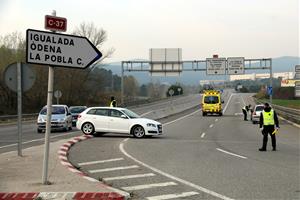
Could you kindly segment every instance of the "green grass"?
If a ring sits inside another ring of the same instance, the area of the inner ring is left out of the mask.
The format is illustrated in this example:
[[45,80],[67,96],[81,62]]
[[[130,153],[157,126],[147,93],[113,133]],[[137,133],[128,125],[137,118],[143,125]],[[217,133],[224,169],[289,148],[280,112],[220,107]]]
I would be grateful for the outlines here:
[[[272,99],[272,103],[276,105],[288,107],[296,109],[300,109],[300,100],[293,100],[277,99]],[[268,100],[266,99],[261,100],[264,102],[269,102],[269,98]]]

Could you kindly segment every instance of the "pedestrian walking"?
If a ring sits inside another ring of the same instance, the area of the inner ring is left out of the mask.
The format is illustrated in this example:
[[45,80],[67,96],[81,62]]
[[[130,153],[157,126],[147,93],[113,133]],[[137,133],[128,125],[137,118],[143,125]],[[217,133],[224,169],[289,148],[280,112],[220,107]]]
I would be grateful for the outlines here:
[[244,121],[245,121],[249,120],[247,118],[247,114],[250,109],[251,105],[250,104],[245,106],[242,108],[242,110],[244,117]]
[[265,151],[267,150],[267,146],[268,136],[270,134],[272,142],[273,151],[276,151],[276,138],[275,133],[278,131],[279,127],[279,123],[278,118],[276,112],[272,109],[268,103],[265,103],[264,105],[264,109],[261,114],[260,117],[260,130],[262,131],[263,139],[263,144],[261,148],[259,148],[259,151]]
[[115,96],[111,96],[110,107],[117,107],[117,103],[114,97]]

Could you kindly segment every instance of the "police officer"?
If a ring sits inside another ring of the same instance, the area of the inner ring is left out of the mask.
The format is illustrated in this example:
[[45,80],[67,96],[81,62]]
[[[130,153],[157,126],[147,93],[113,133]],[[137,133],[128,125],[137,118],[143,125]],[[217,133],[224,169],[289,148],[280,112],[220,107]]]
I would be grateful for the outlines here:
[[268,103],[265,103],[264,105],[264,109],[261,114],[260,117],[260,130],[262,131],[263,137],[263,144],[261,148],[259,148],[259,151],[266,151],[267,144],[268,138],[268,134],[270,134],[272,141],[273,152],[274,151],[276,151],[276,145],[275,128],[274,126],[276,126],[276,131],[278,131],[279,127],[279,123],[278,118],[276,112],[272,109]]
[[247,121],[247,113],[250,109],[251,105],[249,103],[248,107],[247,105],[242,108],[242,111],[244,115],[244,121]]
[[117,107],[117,103],[114,97],[115,96],[111,96],[110,107]]

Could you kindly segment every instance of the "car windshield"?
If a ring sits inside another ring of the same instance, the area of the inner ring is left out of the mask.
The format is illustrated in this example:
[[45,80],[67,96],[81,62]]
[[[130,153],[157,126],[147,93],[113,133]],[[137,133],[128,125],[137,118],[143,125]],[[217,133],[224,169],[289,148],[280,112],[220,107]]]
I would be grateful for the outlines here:
[[82,112],[87,108],[83,107],[74,107],[69,109],[71,113],[81,113]]
[[262,111],[264,108],[264,106],[256,106],[255,111]]
[[[52,107],[52,114],[65,114],[65,108],[63,107],[58,107],[54,106],[56,107]],[[45,115],[47,114],[47,108],[46,107],[42,109],[40,113],[40,114]]]
[[140,118],[140,116],[133,112],[127,109],[120,110],[123,112],[130,118]]
[[209,104],[215,104],[219,102],[218,96],[206,96],[204,99],[204,103]]

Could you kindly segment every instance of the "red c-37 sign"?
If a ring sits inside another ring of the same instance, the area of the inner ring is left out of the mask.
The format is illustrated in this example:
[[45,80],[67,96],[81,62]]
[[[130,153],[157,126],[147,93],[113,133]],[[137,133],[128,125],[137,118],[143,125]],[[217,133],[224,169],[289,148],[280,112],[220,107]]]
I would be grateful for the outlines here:
[[65,32],[67,29],[67,19],[65,18],[53,16],[47,15],[45,17],[45,29],[56,31]]

